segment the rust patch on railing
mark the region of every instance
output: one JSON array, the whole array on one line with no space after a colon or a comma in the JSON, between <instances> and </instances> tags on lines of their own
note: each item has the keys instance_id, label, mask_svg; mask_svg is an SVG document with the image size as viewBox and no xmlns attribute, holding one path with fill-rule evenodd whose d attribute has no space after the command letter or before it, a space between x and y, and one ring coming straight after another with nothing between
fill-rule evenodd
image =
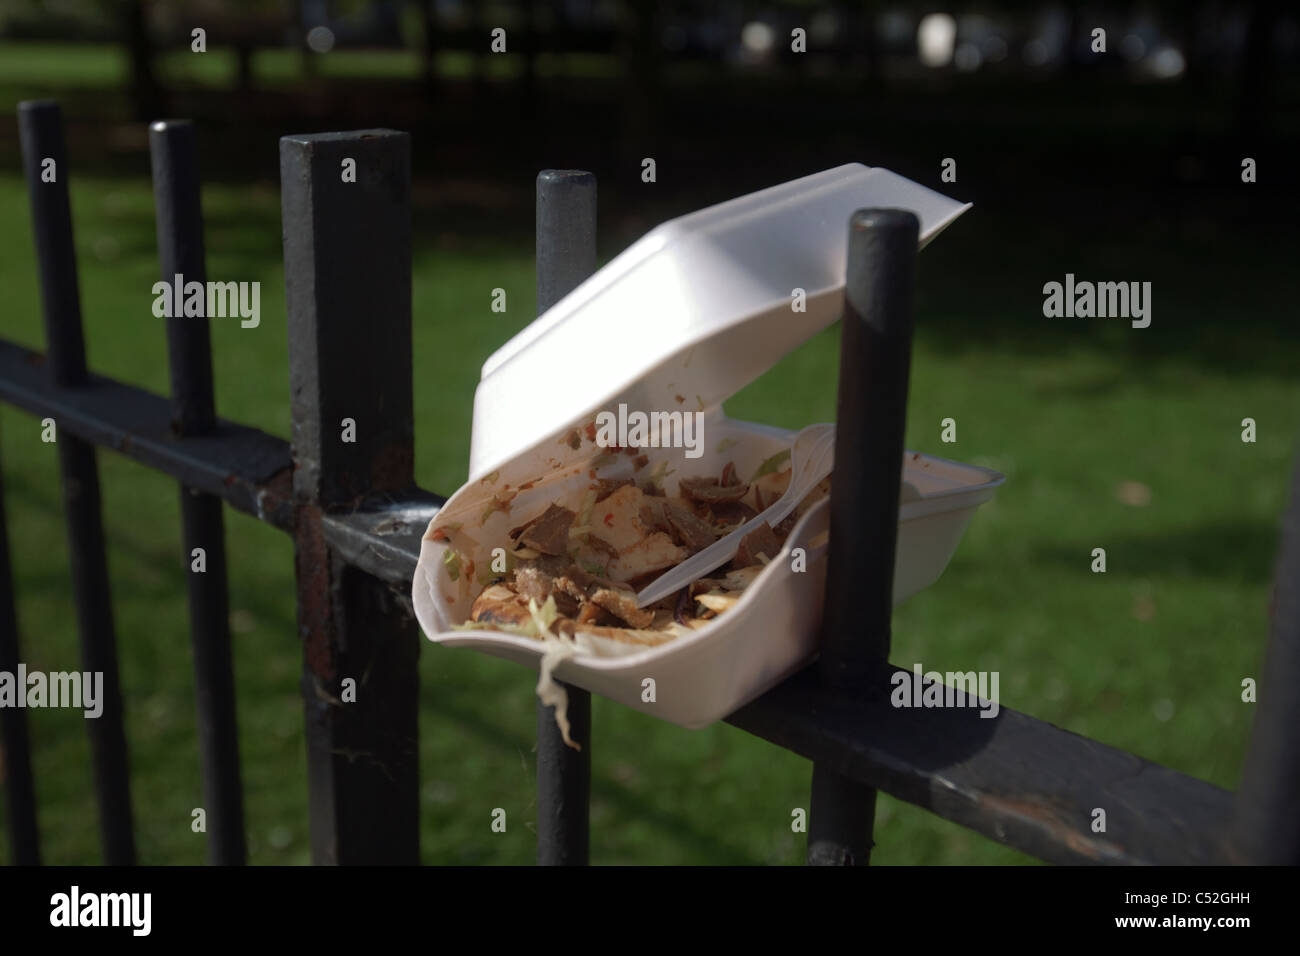
<instances>
[{"instance_id":1,"label":"rust patch on railing","mask_svg":"<svg viewBox=\"0 0 1300 956\"><path fill-rule=\"evenodd\" d=\"M409 439L388 443L372 461L368 488L375 490L389 492L398 490L409 486L413 479L413 447Z\"/></svg>"},{"instance_id":2,"label":"rust patch on railing","mask_svg":"<svg viewBox=\"0 0 1300 956\"><path fill-rule=\"evenodd\" d=\"M336 673L336 663L332 644L334 587L330 554L324 535L321 510L317 506L305 504L297 507L295 514L295 560L299 632L304 644L304 659L311 674L332 686Z\"/></svg>"},{"instance_id":3,"label":"rust patch on railing","mask_svg":"<svg viewBox=\"0 0 1300 956\"><path fill-rule=\"evenodd\" d=\"M254 499L255 513L258 519L292 531L297 519L297 512L292 500L293 494L293 467L286 467L277 472L256 491Z\"/></svg>"},{"instance_id":4,"label":"rust patch on railing","mask_svg":"<svg viewBox=\"0 0 1300 956\"><path fill-rule=\"evenodd\" d=\"M1004 825L995 819L999 816L1013 817L1040 825L1047 829L1055 840L1080 857L1099 863L1121 861L1126 856L1123 847L1109 839L1101 840L1093 837L1079 827L1087 827L1087 821L1069 821L1063 818L1058 808L1045 800L1030 798L1015 798L984 795L978 799L979 807L995 816L994 831L1001 831ZM1001 839L1005 839L1004 833L994 832Z\"/></svg>"}]
</instances>

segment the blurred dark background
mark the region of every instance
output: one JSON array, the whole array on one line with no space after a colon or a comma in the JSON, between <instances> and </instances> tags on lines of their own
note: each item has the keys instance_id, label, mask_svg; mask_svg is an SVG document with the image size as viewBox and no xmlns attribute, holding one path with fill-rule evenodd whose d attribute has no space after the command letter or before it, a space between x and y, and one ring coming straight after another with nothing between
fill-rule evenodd
<instances>
[{"instance_id":1,"label":"blurred dark background","mask_svg":"<svg viewBox=\"0 0 1300 956\"><path fill-rule=\"evenodd\" d=\"M111 56L114 84L70 91L50 85L64 103L79 169L136 171L146 136L137 122L166 115L192 117L203 124L207 177L235 181L277 177L275 139L286 132L389 126L413 132L416 173L436 195L441 222L459 230L527 227L527 207L504 196L528 188L538 168L570 165L594 170L618 218L617 242L678 210L851 160L886 166L926 184L937 184L941 157L958 159L957 196L1060 215L1063 204L1098 219L1141 210L1175 221L1208 210L1243 228L1272 229L1291 219L1277 190L1289 190L1300 116L1300 30L1295 9L1279 2L1005 3L699 2L632 0L563 0L555 3L446 0L228 0L186 3L90 0L0 0L1 57L32 61L27 83L16 63L5 73L34 95L65 58ZM1260 171L1256 189L1240 190L1241 158L1256 158ZM641 189L640 160L654 157L662 190ZM0 127L6 161L14 161L13 126ZM206 30L206 54L191 52L193 29ZM492 30L504 29L506 53L491 52ZM1093 52L1096 28L1105 29L1106 53ZM806 52L793 52L795 29L803 30Z\"/></svg>"}]
</instances>

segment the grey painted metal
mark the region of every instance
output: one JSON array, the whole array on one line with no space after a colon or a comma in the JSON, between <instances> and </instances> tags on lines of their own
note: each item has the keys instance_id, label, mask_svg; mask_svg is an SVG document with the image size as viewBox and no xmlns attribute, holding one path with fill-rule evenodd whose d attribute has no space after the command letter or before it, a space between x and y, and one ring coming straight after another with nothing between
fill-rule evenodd
<instances>
[{"instance_id":1,"label":"grey painted metal","mask_svg":"<svg viewBox=\"0 0 1300 956\"><path fill-rule=\"evenodd\" d=\"M127 753L103 530L95 448L71 434L57 437L67 528L72 586L84 670L103 674L103 711L98 719L87 720L104 858L110 865L131 865L135 858ZM69 174L59 107L50 101L21 102L18 110L24 169L30 198L48 351L47 374L56 386L79 386L87 380L87 373L68 189Z\"/></svg>"},{"instance_id":2,"label":"grey painted metal","mask_svg":"<svg viewBox=\"0 0 1300 956\"><path fill-rule=\"evenodd\" d=\"M1300 678L1300 461L1293 475L1288 512L1284 520L1276 570L1270 641L1256 687L1257 700L1254 724L1236 800L1236 813L1233 829L1234 859L1239 862L1272 865L1300 865L1300 690L1296 689Z\"/></svg>"},{"instance_id":3,"label":"grey painted metal","mask_svg":"<svg viewBox=\"0 0 1300 956\"><path fill-rule=\"evenodd\" d=\"M824 632L819 669L828 694L879 693L889 654L894 566L912 330L912 301L919 222L911 212L887 210L858 210L850 219L844 315L842 324L834 477L832 483ZM815 764L808 841L808 863L864 865L869 861L875 792L824 764Z\"/></svg>"},{"instance_id":4,"label":"grey painted metal","mask_svg":"<svg viewBox=\"0 0 1300 956\"><path fill-rule=\"evenodd\" d=\"M38 865L40 861L34 782L31 763L31 754L25 709L16 707L0 707L0 745L3 749L6 803L8 810L12 863L19 865ZM16 673L21 658L4 501L3 470L0 468L0 672Z\"/></svg>"},{"instance_id":5,"label":"grey painted metal","mask_svg":"<svg viewBox=\"0 0 1300 956\"><path fill-rule=\"evenodd\" d=\"M364 510L325 515L322 522L326 541L330 548L348 564L404 590L410 587L424 534L430 521L444 502L442 497L417 489L399 499L388 502L380 501L368 503Z\"/></svg>"},{"instance_id":6,"label":"grey painted metal","mask_svg":"<svg viewBox=\"0 0 1300 956\"><path fill-rule=\"evenodd\" d=\"M568 699L567 715L571 738L583 748L577 751L566 744L555 722L555 709L537 702L538 829L538 864L543 865L586 865L589 861L589 805L592 741L590 692L564 683ZM574 289L596 269L596 179L590 172L570 170L545 170L538 174L536 185L536 244L537 310L540 315Z\"/></svg>"},{"instance_id":7,"label":"grey painted metal","mask_svg":"<svg viewBox=\"0 0 1300 956\"><path fill-rule=\"evenodd\" d=\"M210 862L221 865L240 865L247 861L230 634L226 559L221 498L182 486L180 490L183 531L183 561L187 582L191 641L194 657L198 730ZM160 121L150 126L150 141L161 277L166 283L206 282L206 270L195 127L187 121ZM211 432L216 424L209 317L184 315L173 299L175 315L166 318L174 432L183 437ZM204 556L204 570L195 572L192 559L199 548Z\"/></svg>"},{"instance_id":8,"label":"grey painted metal","mask_svg":"<svg viewBox=\"0 0 1300 956\"><path fill-rule=\"evenodd\" d=\"M283 228L288 318L295 509L294 524L299 626L304 645L303 695L306 715L312 849L316 863L417 863L419 858L417 734L417 629L404 596L370 574L350 566L327 544L326 513L364 511L377 501L413 492L413 438L409 136L391 130L283 137L280 142ZM355 163L355 181L344 173Z\"/></svg>"}]
</instances>

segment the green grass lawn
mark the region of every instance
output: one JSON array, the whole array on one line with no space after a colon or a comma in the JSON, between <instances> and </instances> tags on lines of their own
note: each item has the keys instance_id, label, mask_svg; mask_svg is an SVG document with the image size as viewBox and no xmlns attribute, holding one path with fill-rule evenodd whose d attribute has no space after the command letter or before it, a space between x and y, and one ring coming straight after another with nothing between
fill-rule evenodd
<instances>
[{"instance_id":1,"label":"green grass lawn","mask_svg":"<svg viewBox=\"0 0 1300 956\"><path fill-rule=\"evenodd\" d=\"M1009 476L995 501L981 508L943 579L895 613L893 662L943 670L999 670L1002 703L1217 784L1235 787L1254 708L1240 701L1241 678L1260 675L1277 528L1300 420L1293 369L1299 348L1274 332L1283 310L1275 291L1288 253L1260 238L1225 261L1209 240L1136 222L1118 238L1078 233L1054 246L1028 225L979 207L923 254L907 439L911 448L993 467ZM791 810L808 805L810 764L725 725L690 733L596 699L591 851L595 863L800 863L805 839L790 831ZM202 803L175 483L108 452L100 460L140 859L146 863L201 863L205 838L190 831L190 810ZM535 855L534 673L503 661L424 643L420 658L422 856L429 863L530 863ZM258 863L308 863L305 768L290 540L246 516L227 512L233 635L251 861ZM417 210L414 272L417 474L422 485L448 494L464 479L473 388L481 361L533 314L532 259L527 243L452 242L434 231L427 211ZM164 332L149 310L157 268L151 194L145 180L76 180L72 191L89 357L95 370L161 392L167 388ZM278 194L273 187L205 187L209 277L262 281L261 327L217 323L213 333L219 413L287 436L288 394ZM33 670L79 667L54 446L40 443L38 421L3 406L0 437L24 659ZM30 711L44 857L51 863L96 863L100 858L84 725L72 711ZM792 427L833 418L838 328L817 336L727 405L732 415ZM885 796L878 802L876 863L1024 863L1020 854ZM25 192L12 172L0 177L0 285L6 294L2 337L40 347L39 305ZM1153 280L1154 325L1140 332L1114 320L1042 320L1040 285L1063 274L1065 261L1082 276ZM1108 573L1089 572L1093 547L1107 548ZM507 289L509 313L490 312L492 288ZM958 442L941 443L939 421L956 418ZM1242 418L1258 421L1258 442L1240 442ZM507 810L507 833L490 831L492 810Z\"/></svg>"}]
</instances>

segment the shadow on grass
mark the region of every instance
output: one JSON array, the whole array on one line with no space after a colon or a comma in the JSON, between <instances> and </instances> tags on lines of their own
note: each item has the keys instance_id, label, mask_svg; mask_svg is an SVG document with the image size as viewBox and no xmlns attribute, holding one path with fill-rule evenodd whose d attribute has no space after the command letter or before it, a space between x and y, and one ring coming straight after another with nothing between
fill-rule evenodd
<instances>
[{"instance_id":1,"label":"shadow on grass","mask_svg":"<svg viewBox=\"0 0 1300 956\"><path fill-rule=\"evenodd\" d=\"M1251 585L1272 581L1280 529L1275 523L1254 519L1216 520L1156 533L1107 536L1103 542L1093 539L1071 543L1045 542L1033 549L1034 563L1046 563L1076 570L1094 547L1105 546L1108 573L1120 572L1151 580L1189 577Z\"/></svg>"},{"instance_id":2,"label":"shadow on grass","mask_svg":"<svg viewBox=\"0 0 1300 956\"><path fill-rule=\"evenodd\" d=\"M918 333L939 352L955 355L986 350L1033 356L1065 356L1074 351L1090 351L1115 363L1113 377L1086 385L1085 393L1101 393L1126 381L1141 381L1158 368L1180 366L1189 370L1235 377L1294 379L1300 348L1292 307L1300 293L1292 263L1298 250L1295 243L1277 243L1263 237L1238 235L1213 241L1201 236L1181 234L1166 223L1125 220L1118 231L1036 229L1017 215L975 207L922 255L919 268ZM1063 281L1069 272L1079 281L1150 282L1150 327L1134 329L1127 318L1045 318L1043 284Z\"/></svg>"},{"instance_id":3,"label":"shadow on grass","mask_svg":"<svg viewBox=\"0 0 1300 956\"><path fill-rule=\"evenodd\" d=\"M691 845L712 860L741 865L758 865L764 862L738 846L721 839L713 832L699 825L691 818L663 811L645 800L645 794L600 772L601 763L593 764L591 795L593 801L604 801L620 811L657 827L677 841ZM535 744L534 739L513 735L480 714L482 687L460 688L445 683L440 685L436 695L423 694L421 705L423 712L434 714L442 722L453 722L459 730L469 732L482 741L508 754L513 751L530 754ZM449 653L458 651L439 648ZM530 775L536 771L530 765Z\"/></svg>"}]
</instances>

